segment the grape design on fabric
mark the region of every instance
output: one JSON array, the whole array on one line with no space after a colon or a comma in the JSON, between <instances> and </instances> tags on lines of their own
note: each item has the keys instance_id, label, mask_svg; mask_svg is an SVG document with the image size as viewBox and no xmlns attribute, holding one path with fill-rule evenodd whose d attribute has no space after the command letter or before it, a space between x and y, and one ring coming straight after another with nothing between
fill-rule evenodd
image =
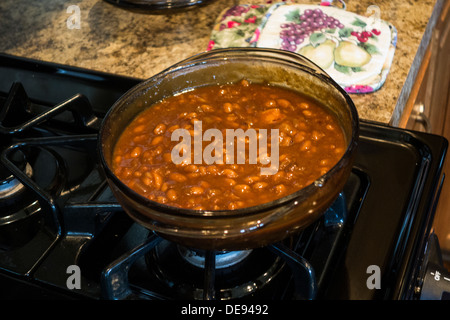
<instances>
[{"instance_id":1,"label":"grape design on fabric","mask_svg":"<svg viewBox=\"0 0 450 320\"><path fill-rule=\"evenodd\" d=\"M303 14L300 14L299 9L290 12L287 16L287 21L292 21L281 25L282 30L280 34L282 41L281 49L292 51L296 51L299 44L303 43L306 38L311 36L316 31L328 29L332 32L337 28L341 29L345 26L337 19L327 15L320 9L306 9Z\"/></svg>"}]
</instances>

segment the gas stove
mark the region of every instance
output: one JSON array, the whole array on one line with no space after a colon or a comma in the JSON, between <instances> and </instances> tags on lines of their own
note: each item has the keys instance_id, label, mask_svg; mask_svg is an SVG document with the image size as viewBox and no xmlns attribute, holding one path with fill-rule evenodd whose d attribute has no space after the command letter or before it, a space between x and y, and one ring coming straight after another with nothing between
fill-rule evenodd
<instances>
[{"instance_id":1,"label":"gas stove","mask_svg":"<svg viewBox=\"0 0 450 320\"><path fill-rule=\"evenodd\" d=\"M431 231L434 213L443 181L442 165L447 149L447 141L439 136L404 130L361 120L360 144L351 175L336 201L318 221L300 233L282 242L256 249L226 252L203 251L172 243L131 220L118 204L107 185L97 158L97 133L104 115L118 98L142 80L0 54L0 126L1 148L0 185L0 298L56 298L79 299L219 300L368 299L419 299L425 296L441 299L449 294L430 295L429 266L440 269L438 243Z\"/></svg>"}]
</instances>

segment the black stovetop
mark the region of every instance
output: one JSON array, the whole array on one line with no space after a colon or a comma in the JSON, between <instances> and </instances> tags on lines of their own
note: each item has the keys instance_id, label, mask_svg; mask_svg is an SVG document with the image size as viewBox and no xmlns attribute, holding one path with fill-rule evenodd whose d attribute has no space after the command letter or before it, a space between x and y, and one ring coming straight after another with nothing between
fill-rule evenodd
<instances>
[{"instance_id":1,"label":"black stovetop","mask_svg":"<svg viewBox=\"0 0 450 320\"><path fill-rule=\"evenodd\" d=\"M422 272L424 255L442 180L442 162L447 149L447 141L442 137L399 129L361 120L360 143L352 173L339 198L321 219L300 234L286 241L245 253L243 261L214 271L214 280L208 279L209 270L193 265L182 257L182 248L159 237L131 220L116 202L105 182L97 160L96 133L106 112L117 99L141 80L9 56L0 54L0 93L1 179L7 179L11 172L25 185L18 198L2 200L0 207L0 298L28 297L33 298L55 297L99 299L198 299L210 298L225 299L236 297L247 299L415 299ZM81 275L79 284L71 275Z\"/></svg>"}]
</instances>

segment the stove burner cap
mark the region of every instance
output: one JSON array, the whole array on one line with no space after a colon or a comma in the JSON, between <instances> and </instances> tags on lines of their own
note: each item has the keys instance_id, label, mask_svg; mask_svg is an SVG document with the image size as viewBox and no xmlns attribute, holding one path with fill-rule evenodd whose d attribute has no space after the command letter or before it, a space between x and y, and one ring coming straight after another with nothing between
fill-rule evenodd
<instances>
[{"instance_id":1,"label":"stove burner cap","mask_svg":"<svg viewBox=\"0 0 450 320\"><path fill-rule=\"evenodd\" d=\"M238 251L221 251L216 253L215 258L215 265L216 269L220 269L229 267L234 265L244 260L251 252L251 250L242 250ZM181 256L187 261L193 265L199 268L204 268L205 264L205 252L201 250L196 250L187 248L182 246L178 246L178 250Z\"/></svg>"},{"instance_id":2,"label":"stove burner cap","mask_svg":"<svg viewBox=\"0 0 450 320\"><path fill-rule=\"evenodd\" d=\"M272 296L271 287L274 279L280 277L285 265L284 261L278 256L272 253L266 248L258 248L250 250L216 252L216 262L214 275L209 275L205 268L206 251L184 247L172 242L164 240L146 255L145 261L151 278L163 285L164 295L173 296L182 299L204 299L205 287L205 277L213 276L214 290L218 299L223 300L246 297L252 295L263 298Z\"/></svg>"},{"instance_id":3,"label":"stove burner cap","mask_svg":"<svg viewBox=\"0 0 450 320\"><path fill-rule=\"evenodd\" d=\"M0 181L0 198L1 200L8 199L12 198L12 197L21 193L25 188L25 186L13 175L11 175L7 177ZM25 172L28 177L31 177L32 173L32 169L28 162L25 166Z\"/></svg>"}]
</instances>

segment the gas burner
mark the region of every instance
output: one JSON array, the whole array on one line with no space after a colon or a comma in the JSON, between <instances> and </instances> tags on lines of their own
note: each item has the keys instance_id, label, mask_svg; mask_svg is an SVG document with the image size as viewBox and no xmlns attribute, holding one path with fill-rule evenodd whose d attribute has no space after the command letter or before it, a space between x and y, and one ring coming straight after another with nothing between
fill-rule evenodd
<instances>
[{"instance_id":1,"label":"gas burner","mask_svg":"<svg viewBox=\"0 0 450 320\"><path fill-rule=\"evenodd\" d=\"M6 178L1 181L0 182L0 200L6 200L22 192L24 188L23 184L20 183L17 178L12 175ZM32 169L28 164L26 167L26 175L31 176ZM4 203L3 201L2 204Z\"/></svg>"},{"instance_id":2,"label":"gas burner","mask_svg":"<svg viewBox=\"0 0 450 320\"><path fill-rule=\"evenodd\" d=\"M115 247L126 246L127 250L121 254L119 258L105 268L102 273L102 292L107 299L156 298L170 297L179 299L208 300L224 300L244 298L278 299L282 297L289 299L314 299L317 294L317 284L324 282L324 274L328 273L336 256L334 247L345 241L348 216L354 218L360 208L356 205L364 194L367 186L362 177L352 172L348 185L321 219L294 237L288 239L282 243L277 243L264 247L238 251L206 251L184 247L148 231L139 237L138 229L130 228ZM118 231L108 236L96 240L104 243L112 243L118 239ZM315 257L312 252L328 252L325 256ZM354 204L349 215L347 198ZM94 246L90 256L94 257L99 255ZM140 244L131 244L138 239ZM314 262L315 268L308 259Z\"/></svg>"},{"instance_id":3,"label":"gas burner","mask_svg":"<svg viewBox=\"0 0 450 320\"><path fill-rule=\"evenodd\" d=\"M183 247L172 242L163 240L146 256L146 264L153 274L166 288L166 292L183 299L217 299L224 300L242 298L255 294L262 295L272 282L285 267L285 262L266 248L247 250L220 252L202 251Z\"/></svg>"},{"instance_id":4,"label":"gas burner","mask_svg":"<svg viewBox=\"0 0 450 320\"><path fill-rule=\"evenodd\" d=\"M0 267L18 274L29 274L35 268L61 236L63 223L58 209L66 200L68 195L77 189L77 185L84 179L84 175L92 170L92 153L85 150L95 150L87 141L88 135L77 135L81 132L92 132L99 122L93 114L90 104L83 95L76 95L50 108L29 99L21 83L13 83L0 110L0 134L2 134L2 148L0 170ZM78 166L86 169L72 170Z\"/></svg>"},{"instance_id":5,"label":"gas burner","mask_svg":"<svg viewBox=\"0 0 450 320\"><path fill-rule=\"evenodd\" d=\"M35 235L40 224L40 220L39 213L41 208L37 200L25 186L20 181L17 177L9 172L5 167L1 166L0 197L0 249L7 250L21 245L29 241ZM16 166L22 170L24 175L31 179L33 174L33 170L30 164L26 160L21 152L16 152L12 157Z\"/></svg>"},{"instance_id":6,"label":"gas burner","mask_svg":"<svg viewBox=\"0 0 450 320\"><path fill-rule=\"evenodd\" d=\"M253 250L240 250L238 251L220 251L215 253L215 268L220 269L230 267L240 262L250 255ZM194 266L201 268L205 268L205 262L207 253L205 251L193 249L178 245L178 250L180 254L183 258Z\"/></svg>"},{"instance_id":7,"label":"gas burner","mask_svg":"<svg viewBox=\"0 0 450 320\"><path fill-rule=\"evenodd\" d=\"M9 173L2 167L2 171L0 179L0 207L4 207L7 206L13 202L15 203L21 200L20 195L24 192L25 186L13 175ZM23 163L20 167L24 168L24 172L26 176L31 177L33 170L29 163Z\"/></svg>"}]
</instances>

